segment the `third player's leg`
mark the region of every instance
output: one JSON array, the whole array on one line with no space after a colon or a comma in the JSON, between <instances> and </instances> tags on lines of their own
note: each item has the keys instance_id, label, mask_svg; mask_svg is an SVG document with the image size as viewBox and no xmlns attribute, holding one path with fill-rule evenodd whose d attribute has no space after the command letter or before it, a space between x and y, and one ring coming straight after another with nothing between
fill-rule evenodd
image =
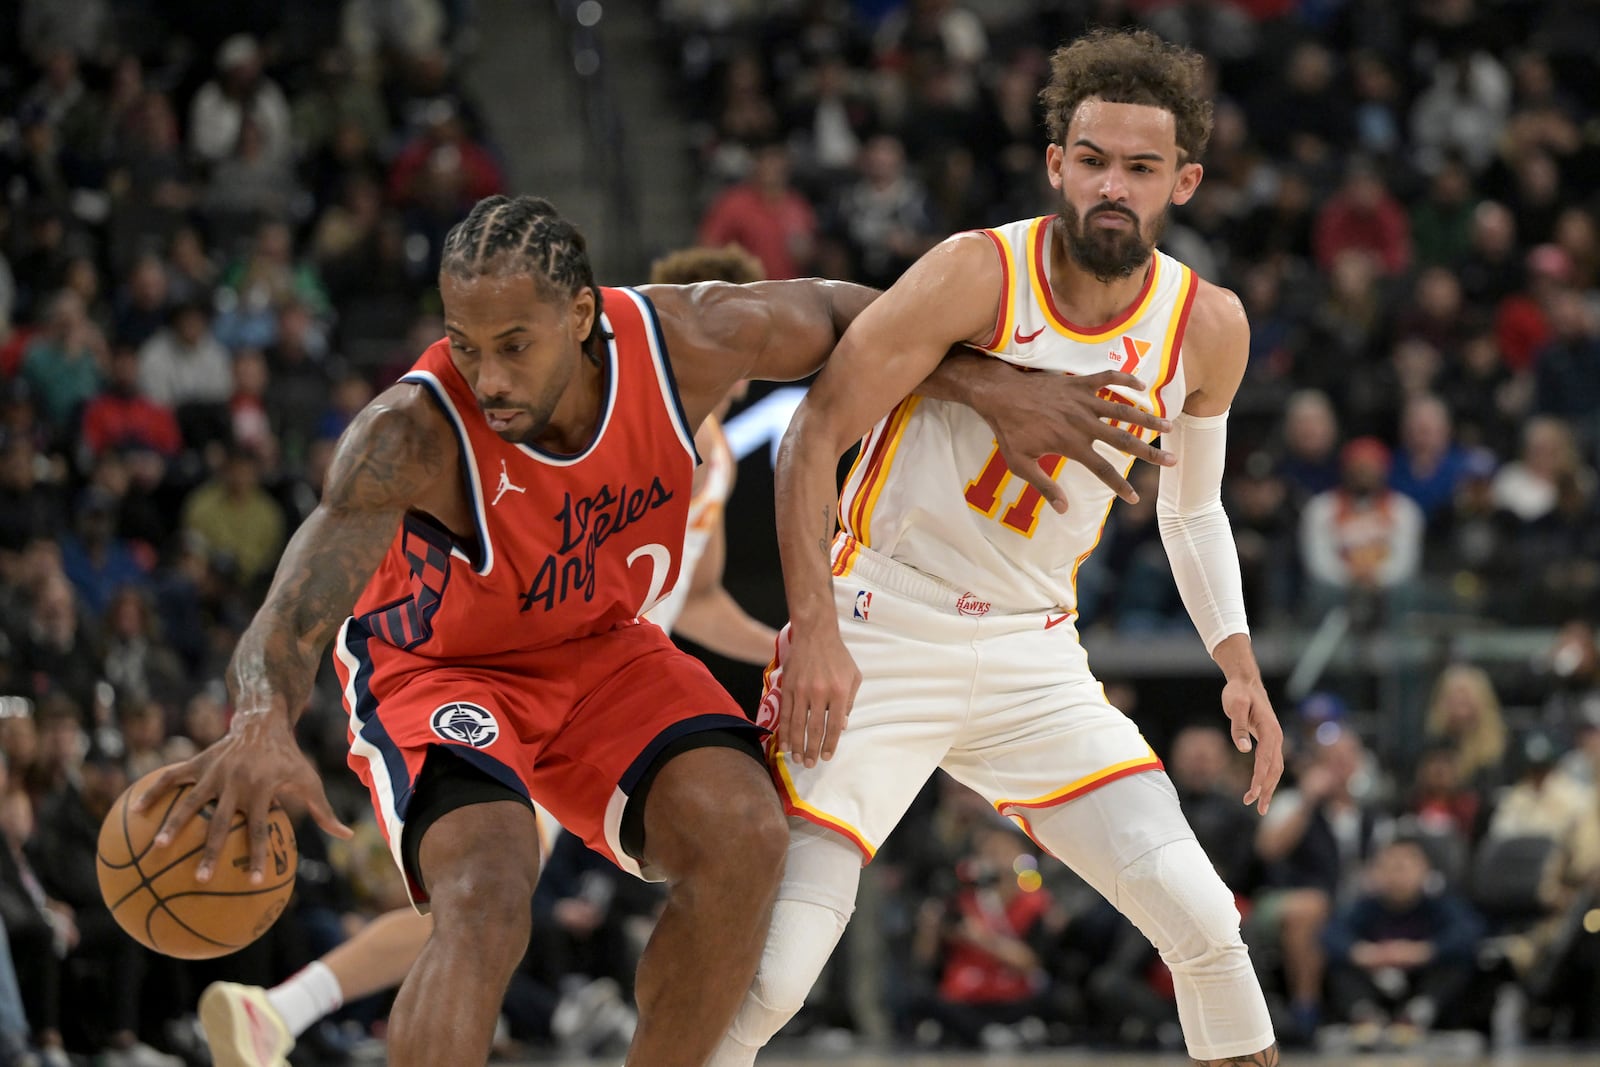
<instances>
[{"instance_id":1,"label":"third player's leg","mask_svg":"<svg viewBox=\"0 0 1600 1067\"><path fill-rule=\"evenodd\" d=\"M530 806L507 799L460 806L439 816L422 833L417 850L417 870L432 902L433 931L399 993L391 1018L389 1052L392 1067L485 1063L489 1055L495 1025L505 990L526 949L531 923L531 900L539 869L538 831L534 814Z\"/></svg>"},{"instance_id":2,"label":"third player's leg","mask_svg":"<svg viewBox=\"0 0 1600 1067\"><path fill-rule=\"evenodd\" d=\"M1028 819L1035 838L1101 892L1151 940L1173 975L1179 1015L1190 1055L1205 1065L1277 1064L1271 1022L1259 984L1240 933L1240 918L1233 896L1190 831L1165 772L1150 771L1117 780L1057 807L1038 811Z\"/></svg>"},{"instance_id":3,"label":"third player's leg","mask_svg":"<svg viewBox=\"0 0 1600 1067\"><path fill-rule=\"evenodd\" d=\"M429 938L433 925L432 917L407 907L384 913L364 926L353 936L327 953L321 960L338 982L342 999L348 1003L398 986L409 972Z\"/></svg>"},{"instance_id":4,"label":"third player's leg","mask_svg":"<svg viewBox=\"0 0 1600 1067\"><path fill-rule=\"evenodd\" d=\"M720 746L689 749L667 760L657 773L644 800L644 861L667 877L670 889L667 905L640 962L636 988L641 1021L626 1063L640 1067L702 1067L729 1023L756 970L781 873L788 836L782 810L763 765L741 750Z\"/></svg>"}]
</instances>

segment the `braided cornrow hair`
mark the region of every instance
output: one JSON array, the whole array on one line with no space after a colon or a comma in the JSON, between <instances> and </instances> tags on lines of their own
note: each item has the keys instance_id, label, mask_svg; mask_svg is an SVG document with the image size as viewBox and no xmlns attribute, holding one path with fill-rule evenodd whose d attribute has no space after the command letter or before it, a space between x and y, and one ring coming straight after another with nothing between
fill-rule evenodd
<instances>
[{"instance_id":1,"label":"braided cornrow hair","mask_svg":"<svg viewBox=\"0 0 1600 1067\"><path fill-rule=\"evenodd\" d=\"M526 273L557 294L569 297L586 288L593 293L596 307L594 324L583 344L585 355L598 364L609 336L601 327L602 294L596 285L583 234L544 198L528 196L509 197L498 195L479 200L467 217L448 232L443 248L440 271L462 279L491 275Z\"/></svg>"}]
</instances>

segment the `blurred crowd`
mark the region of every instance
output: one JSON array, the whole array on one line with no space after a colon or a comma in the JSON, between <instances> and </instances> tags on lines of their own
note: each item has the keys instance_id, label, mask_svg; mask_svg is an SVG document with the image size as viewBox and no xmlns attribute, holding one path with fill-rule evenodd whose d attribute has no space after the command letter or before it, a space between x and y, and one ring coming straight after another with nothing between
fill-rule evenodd
<instances>
[{"instance_id":1,"label":"blurred crowd","mask_svg":"<svg viewBox=\"0 0 1600 1067\"><path fill-rule=\"evenodd\" d=\"M209 969L150 956L119 932L100 899L93 863L98 822L127 782L210 743L225 732L229 710L220 677L235 640L260 600L288 535L315 506L334 442L355 413L440 333L435 275L444 232L481 197L502 191L503 162L460 75L478 32L467 0L297 0L219 5L186 0L12 0L0 4L0 320L0 694L1 914L21 992L21 1018L0 980L0 1064L29 1043L52 1065L64 1052L104 1052L106 1064L169 1063L152 1045L197 1055L193 1031L183 1025L204 982L220 975L270 983L339 941L369 917L405 899L369 817L355 843L332 850L306 831L295 917L249 953ZM353 819L366 803L344 766L343 718L329 677L304 721L305 736Z\"/></svg>"},{"instance_id":2,"label":"blurred crowd","mask_svg":"<svg viewBox=\"0 0 1600 1067\"><path fill-rule=\"evenodd\" d=\"M1249 370L1229 423L1234 460L1228 502L1243 554L1253 620L1318 620L1331 605L1353 602L1361 618L1417 611L1473 613L1520 624L1554 624L1600 608L1600 528L1595 467L1600 450L1600 110L1594 91L1600 10L1568 0L1054 0L957 0L752 2L665 0L702 164L702 242L738 241L757 254L773 278L819 273L886 287L923 251L950 233L1054 211L1059 201L1045 181L1039 102L1050 49L1093 25L1146 25L1207 54L1215 82L1215 127L1198 195L1169 220L1162 247L1243 299L1253 326ZM1079 589L1086 620L1130 632L1188 627L1158 541L1152 491L1142 507L1118 509Z\"/></svg>"},{"instance_id":3,"label":"blurred crowd","mask_svg":"<svg viewBox=\"0 0 1600 1067\"><path fill-rule=\"evenodd\" d=\"M1573 0L661 0L658 15L699 161L702 241L746 245L774 278L816 273L883 286L945 234L1051 211L1037 101L1050 48L1092 24L1147 25L1212 57L1217 122L1200 194L1168 223L1163 247L1244 300L1254 328L1248 373L1233 413L1228 495L1256 630L1314 625L1336 607L1376 634L1418 615L1475 617L1558 633L1534 667L1512 678L1455 663L1423 680L1421 744L1379 759L1363 709L1330 692L1281 709L1292 741L1290 779L1264 821L1241 808L1246 772L1224 733L1207 724L1153 733L1197 830L1238 901L1285 1039L1407 1046L1438 1030L1588 1040L1600 1015L1600 664L1593 625L1600 612L1600 201L1598 7ZM302 819L300 883L288 918L245 953L186 965L146 953L120 934L101 903L92 868L98 822L127 783L222 736L230 713L219 677L288 536L316 504L333 443L354 413L441 333L434 279L442 236L476 199L502 189L503 156L460 74L479 30L468 0L297 0L219 5L192 0L0 0L0 345L0 909L18 988L0 962L0 1066L30 1044L46 1058L100 1051L111 1066L201 1060L191 1023L197 991L215 977L272 984L405 898L344 752L346 725L330 668L299 728L356 840L331 844ZM865 876L857 921L791 1037L830 1047L867 1040L1008 1048L1059 1042L1170 1048L1179 1040L1169 981L1142 937L1059 864L949 781L935 781ZM539 889L535 942L505 1004L502 1050L614 1051L627 1040L632 968L660 898L558 835ZM1136 469L1144 504L1117 509L1079 587L1088 626L1129 636L1188 627L1158 539L1151 467ZM383 999L351 1006L302 1040L297 1061L359 1058L383 1032ZM1137 718L1145 689L1111 684L1113 699Z\"/></svg>"}]
</instances>

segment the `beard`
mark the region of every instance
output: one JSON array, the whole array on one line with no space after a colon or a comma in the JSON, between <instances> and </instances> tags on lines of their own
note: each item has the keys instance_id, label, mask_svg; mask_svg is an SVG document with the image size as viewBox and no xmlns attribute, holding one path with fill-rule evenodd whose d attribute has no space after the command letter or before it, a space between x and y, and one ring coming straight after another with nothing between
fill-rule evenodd
<instances>
[{"instance_id":1,"label":"beard","mask_svg":"<svg viewBox=\"0 0 1600 1067\"><path fill-rule=\"evenodd\" d=\"M1166 210L1152 220L1147 235L1143 223L1133 212L1103 200L1080 216L1071 204L1065 202L1056 222L1069 256L1074 263L1103 283L1128 278L1147 263L1165 226ZM1091 225L1095 217L1112 213L1130 222L1128 230L1102 229Z\"/></svg>"},{"instance_id":2,"label":"beard","mask_svg":"<svg viewBox=\"0 0 1600 1067\"><path fill-rule=\"evenodd\" d=\"M516 411L527 418L504 430L498 430L490 423L490 429L508 443L523 445L535 445L539 436L547 429L553 413L553 404L542 409L526 404L513 402L503 398L493 398L486 400L479 398L480 408L487 422L489 411L504 412Z\"/></svg>"}]
</instances>

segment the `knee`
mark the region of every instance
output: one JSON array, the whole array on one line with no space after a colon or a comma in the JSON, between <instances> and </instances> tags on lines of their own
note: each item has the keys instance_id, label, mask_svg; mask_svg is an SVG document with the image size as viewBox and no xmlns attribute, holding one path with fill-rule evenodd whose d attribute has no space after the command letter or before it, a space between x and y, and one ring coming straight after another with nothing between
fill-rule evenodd
<instances>
[{"instance_id":1,"label":"knee","mask_svg":"<svg viewBox=\"0 0 1600 1067\"><path fill-rule=\"evenodd\" d=\"M1172 970L1205 970L1228 965L1234 958L1247 959L1247 952L1240 933L1241 918L1233 896L1196 842L1191 839L1162 846L1129 864L1118 877L1119 898L1126 903L1125 910L1138 917L1139 923L1167 964Z\"/></svg>"},{"instance_id":2,"label":"knee","mask_svg":"<svg viewBox=\"0 0 1600 1067\"><path fill-rule=\"evenodd\" d=\"M429 883L433 940L464 945L494 961L509 956L514 965L524 954L531 926L531 903L537 873L512 860L486 859L444 873Z\"/></svg>"},{"instance_id":3,"label":"knee","mask_svg":"<svg viewBox=\"0 0 1600 1067\"><path fill-rule=\"evenodd\" d=\"M802 1007L838 942L848 921L849 911L804 900L780 899L774 908L764 951L749 993L749 1004L742 1014L774 1024L764 1038L769 1038Z\"/></svg>"},{"instance_id":4,"label":"knee","mask_svg":"<svg viewBox=\"0 0 1600 1067\"><path fill-rule=\"evenodd\" d=\"M751 805L729 850L729 858L740 865L749 864L759 871L758 880L775 888L782 876L790 839L788 821L774 795L762 798L760 803Z\"/></svg>"},{"instance_id":5,"label":"knee","mask_svg":"<svg viewBox=\"0 0 1600 1067\"><path fill-rule=\"evenodd\" d=\"M787 822L775 795L769 790L750 790L751 796L721 797L712 802L687 805L663 852L668 871L675 881L693 881L734 876L745 893L774 892L781 878L789 839Z\"/></svg>"}]
</instances>

